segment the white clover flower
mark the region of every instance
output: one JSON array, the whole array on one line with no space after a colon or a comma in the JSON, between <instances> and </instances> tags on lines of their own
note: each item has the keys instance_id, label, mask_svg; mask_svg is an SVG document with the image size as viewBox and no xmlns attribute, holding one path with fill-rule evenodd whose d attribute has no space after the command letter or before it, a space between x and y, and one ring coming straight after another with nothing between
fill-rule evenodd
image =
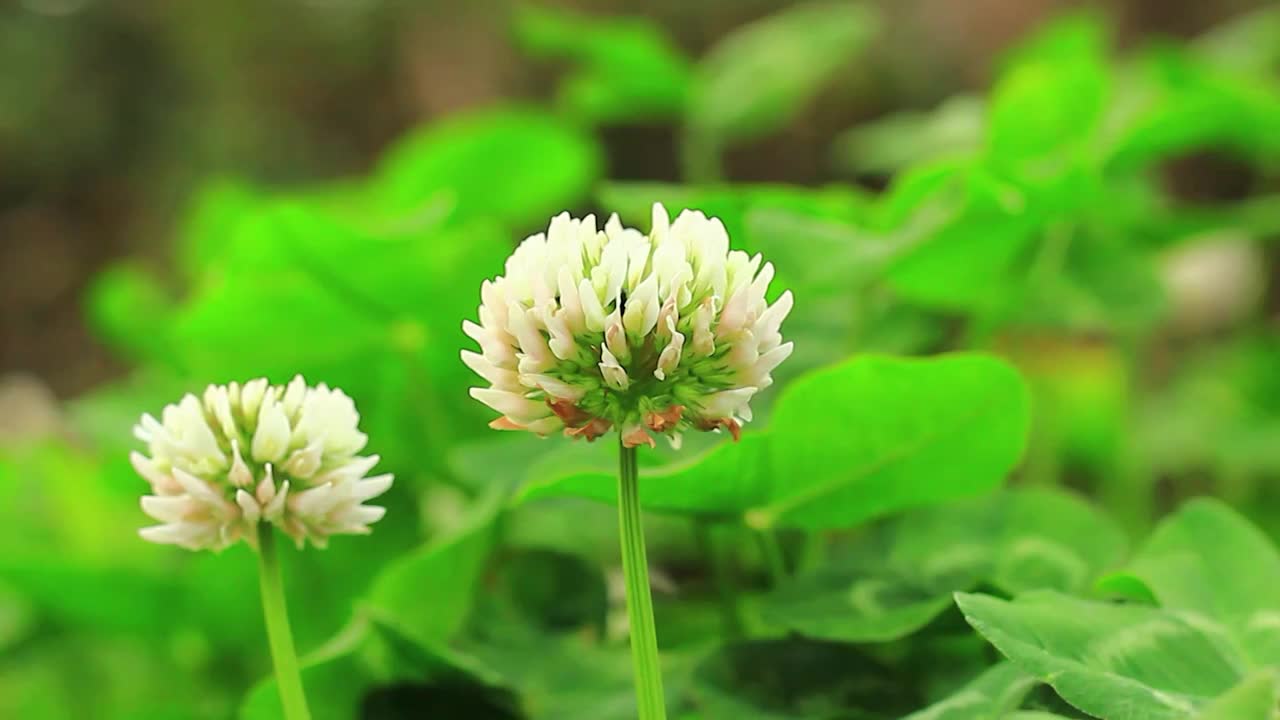
<instances>
[{"instance_id":1,"label":"white clover flower","mask_svg":"<svg viewBox=\"0 0 1280 720\"><path fill-rule=\"evenodd\" d=\"M464 321L463 330L481 345L481 353L462 351L462 360L491 386L471 389L471 395L503 415L490 425L498 429L525 430L544 436L563 429L566 435L592 440L617 426L627 447L654 443L649 431L665 434L677 445L682 431L727 429L737 439L741 423L751 419L750 399L773 382L770 374L792 351L792 342L783 343L779 327L793 305L789 290L769 306L764 297L775 270L759 256L732 249L723 223L696 211L684 211L672 223L663 205L655 204L650 235L622 226L616 214L598 231L593 215L579 221L564 213L552 219L547 233L528 237L507 261L504 275L482 284L478 324Z\"/></svg>"},{"instance_id":2,"label":"white clover flower","mask_svg":"<svg viewBox=\"0 0 1280 720\"><path fill-rule=\"evenodd\" d=\"M179 403L166 406L159 421L147 413L133 432L149 446L150 458L136 451L130 455L134 468L151 484L154 494L141 497L142 510L163 524L140 530L146 540L193 549L222 549L242 538L256 546L258 522L276 524L301 547L308 541L321 548L333 534L368 534L370 525L383 517L386 508L362 504L388 490L394 478L389 473L366 478L379 456L357 456L368 440L357 428L359 417L352 400L340 390L325 386L307 387L301 375L286 386L270 386L265 379L207 387L201 400L188 393Z\"/></svg>"}]
</instances>

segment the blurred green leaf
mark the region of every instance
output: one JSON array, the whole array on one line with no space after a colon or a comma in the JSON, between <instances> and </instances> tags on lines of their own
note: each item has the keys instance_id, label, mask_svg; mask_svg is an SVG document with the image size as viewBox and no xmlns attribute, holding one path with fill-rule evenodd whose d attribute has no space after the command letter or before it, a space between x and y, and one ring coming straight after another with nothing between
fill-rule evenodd
<instances>
[{"instance_id":1,"label":"blurred green leaf","mask_svg":"<svg viewBox=\"0 0 1280 720\"><path fill-rule=\"evenodd\" d=\"M687 120L691 132L702 141L723 147L737 140L748 139L774 131L793 119L813 97L868 45L879 24L877 15L869 5L832 2L813 2L792 7L738 29L723 38L703 57L696 67Z\"/></svg>"},{"instance_id":2,"label":"blurred green leaf","mask_svg":"<svg viewBox=\"0 0 1280 720\"><path fill-rule=\"evenodd\" d=\"M886 281L892 289L906 299L937 308L982 310L997 307L1007 300L1011 276L1018 254L1026 247L1042 220L1039 209L1029 204L1027 196L1011 183L967 162L941 161L914 169L898 178L879 206L879 224L887 230L896 230L907 238L921 238L890 267Z\"/></svg>"},{"instance_id":3,"label":"blurred green leaf","mask_svg":"<svg viewBox=\"0 0 1280 720\"><path fill-rule=\"evenodd\" d=\"M910 715L902 720L1031 720L1031 714L1016 713L1026 694L1039 682L1010 663L1004 662L990 668L948 698ZM1043 718L1057 717L1044 714Z\"/></svg>"},{"instance_id":4,"label":"blurred green leaf","mask_svg":"<svg viewBox=\"0 0 1280 720\"><path fill-rule=\"evenodd\" d=\"M574 70L560 83L559 100L573 115L589 122L612 123L631 123L679 117L683 113L689 84L689 63L657 24L645 18L597 18L580 15L569 10L523 5L517 9L514 28L517 41L526 52L538 58L563 58L574 62Z\"/></svg>"},{"instance_id":5,"label":"blurred green leaf","mask_svg":"<svg viewBox=\"0 0 1280 720\"><path fill-rule=\"evenodd\" d=\"M1247 677L1236 687L1213 702L1198 716L1198 720L1272 720L1280 703L1280 677L1273 667L1253 673Z\"/></svg>"},{"instance_id":6,"label":"blurred green leaf","mask_svg":"<svg viewBox=\"0 0 1280 720\"><path fill-rule=\"evenodd\" d=\"M1229 73L1209 64L1181 47L1163 43L1143 51L1121 75L1118 92L1124 101L1117 105L1110 120L1105 154L1109 169L1118 171L1140 169L1160 159L1197 150L1213 149L1230 151L1250 160L1274 160L1280 150L1280 141L1271 130L1280 120L1280 84L1270 80Z\"/></svg>"},{"instance_id":7,"label":"blurred green leaf","mask_svg":"<svg viewBox=\"0 0 1280 720\"><path fill-rule=\"evenodd\" d=\"M410 213L431 209L433 203L442 202L451 207L449 216L456 220L472 219L495 220L507 226L543 226L549 217L582 200L602 169L600 152L592 137L545 112L533 109L507 108L453 116L402 138L384 155L373 180L376 196L391 212Z\"/></svg>"},{"instance_id":8,"label":"blurred green leaf","mask_svg":"<svg viewBox=\"0 0 1280 720\"><path fill-rule=\"evenodd\" d=\"M1027 489L1004 491L990 496L911 511L877 528L874 535L860 538L849 550L816 569L786 582L763 601L762 614L766 621L811 637L850 642L884 642L915 632L951 606L953 592L969 590L982 581L1012 595L1042 587L1074 592L1084 591L1098 575L1118 561L1126 543L1115 522L1076 497L1059 491Z\"/></svg>"},{"instance_id":9,"label":"blurred green leaf","mask_svg":"<svg viewBox=\"0 0 1280 720\"><path fill-rule=\"evenodd\" d=\"M1054 593L1037 591L1008 602L984 595L957 594L957 602L972 626L1023 670L1052 685L1063 698L1085 712L1101 717L1130 717L1151 720L1181 720L1193 718L1211 702L1237 685L1254 665L1240 650L1222 639L1225 629L1206 617L1192 618L1170 611L1085 601Z\"/></svg>"},{"instance_id":10,"label":"blurred green leaf","mask_svg":"<svg viewBox=\"0 0 1280 720\"><path fill-rule=\"evenodd\" d=\"M1012 59L992 90L988 136L989 150L998 163L1025 171L1043 172L1050 169L1027 163L1057 163L1074 161L1070 155L1082 151L1097 130L1108 98L1109 84L1105 53L1106 36L1098 19L1088 15L1069 15L1042 29L1014 51Z\"/></svg>"},{"instance_id":11,"label":"blurred green leaf","mask_svg":"<svg viewBox=\"0 0 1280 720\"><path fill-rule=\"evenodd\" d=\"M1280 663L1280 557L1273 543L1260 531L1220 501L1205 498L1190 502L1160 524L1130 563L1128 569L1109 582L1142 582L1160 607L1191 613L1222 623L1226 633L1233 635L1237 645L1254 664Z\"/></svg>"},{"instance_id":12,"label":"blurred green leaf","mask_svg":"<svg viewBox=\"0 0 1280 720\"><path fill-rule=\"evenodd\" d=\"M437 539L412 554L401 557L381 571L363 602L380 614L395 620L400 629L420 644L437 645L446 642L460 629L470 613L473 598L480 575L485 566L494 542L494 525L500 504L495 495L473 507L467 521L449 536Z\"/></svg>"}]
</instances>

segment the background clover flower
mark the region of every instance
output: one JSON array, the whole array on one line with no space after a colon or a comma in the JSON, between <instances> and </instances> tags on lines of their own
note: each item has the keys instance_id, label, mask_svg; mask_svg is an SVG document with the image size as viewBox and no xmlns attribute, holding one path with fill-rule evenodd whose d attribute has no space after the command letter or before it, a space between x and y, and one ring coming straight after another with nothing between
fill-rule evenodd
<instances>
[{"instance_id":1,"label":"background clover flower","mask_svg":"<svg viewBox=\"0 0 1280 720\"><path fill-rule=\"evenodd\" d=\"M548 232L528 237L507 261L504 275L482 284L479 324L464 321L464 331L479 343L482 352L463 351L462 360L491 386L471 389L472 396L502 414L491 426L546 435L563 429L567 436L594 439L617 426L627 447L654 443L650 431L667 435L677 444L683 431L725 429L737 437L741 423L751 419L750 399L772 383L771 372L792 352L792 342L783 343L779 327L793 305L789 290L770 305L765 301L774 266L731 247L724 224L697 211L684 211L672 222L662 204L655 204L650 235L623 226L614 214L600 231L592 215L580 220L563 213L552 220Z\"/></svg>"},{"instance_id":2,"label":"background clover flower","mask_svg":"<svg viewBox=\"0 0 1280 720\"><path fill-rule=\"evenodd\" d=\"M359 415L350 396L322 384L309 388L300 375L286 386L271 386L266 379L208 387L200 399L188 393L179 403L166 406L159 420L144 414L134 434L148 445L149 457L137 452L130 454L134 468L150 483L154 494L142 497L142 510L162 524L139 531L146 540L194 549L222 549L242 538L256 546L259 522L273 523L302 546L306 541L323 548L331 534L368 534L370 524L382 518L386 508L362 504L388 490L394 478L389 474L365 477L379 459L377 455L359 456L368 438L358 430Z\"/></svg>"}]
</instances>

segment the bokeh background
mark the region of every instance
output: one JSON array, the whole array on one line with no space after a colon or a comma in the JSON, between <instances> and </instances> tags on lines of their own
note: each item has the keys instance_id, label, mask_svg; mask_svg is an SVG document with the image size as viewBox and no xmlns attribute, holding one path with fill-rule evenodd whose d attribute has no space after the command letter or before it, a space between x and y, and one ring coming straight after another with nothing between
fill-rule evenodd
<instances>
[{"instance_id":1,"label":"bokeh background","mask_svg":"<svg viewBox=\"0 0 1280 720\"><path fill-rule=\"evenodd\" d=\"M1072 488L1096 499L1134 539L1188 496L1224 496L1274 538L1280 535L1280 252L1280 112L1280 16L1255 0L1113 0L1086 5L1054 0L901 0L840 7L841 22L813 23L797 36L755 37L762 76L782 88L743 110L731 81L718 99L692 101L695 83L736 58L743 31L796 5L775 1L462 3L361 0L177 3L159 0L11 0L0 5L0 718L219 718L236 716L245 692L267 673L251 556L245 548L200 557L145 545L132 533L146 521L135 505L144 484L127 467L131 423L207 382L300 372L348 387L361 405L374 445L400 480L390 500L398 508L370 539L287 557L300 647L315 650L337 633L381 566L466 523L495 471L524 467L523 450L486 451L485 410L466 398L458 326L478 302L478 279L498 273L504 253L558 211L612 212L643 228L652 199L707 208L775 257L783 281L816 300L794 323L798 353L780 379L863 350L916 355L970 347L1010 357L1030 379L1037 401L1031 446L1017 482ZM891 194L909 168L987 151L1018 157L1006 170L1049 199L1033 254L970 272L965 241L1001 243L1012 218L998 188L946 232L957 253L875 286L837 246L868 227L884 236L909 226L917 201ZM606 604L605 574L612 535L610 510L522 516L490 588L554 616L553 606ZM1057 175L1060 157L1088 155L1080 138L1059 156L1055 141L1077 112L1089 124L1089 64L1074 77L1075 50L1097 41L1106 57L1107 107L1123 152ZM694 538L674 533L655 542L661 577L676 584L709 584ZM404 717L442 699L351 682L367 717ZM473 603L431 586L411 600L463 621ZM995 84L1028 99L988 116L985 99ZM1016 51L1056 18L1068 29L1034 51ZM477 612L511 620L507 600L488 599ZM594 699L554 717L596 719ZM957 268L957 284L935 283L937 263ZM1011 81L1007 70L1028 56L1042 63ZM506 699L465 716L504 718ZM513 677L539 653L506 656ZM760 560L744 549L739 570L749 578ZM527 679L551 698L556 680ZM1065 76L1051 72L1060 39ZM1044 189L1055 181L1093 194ZM556 599L565 586L591 591Z\"/></svg>"},{"instance_id":2,"label":"bokeh background","mask_svg":"<svg viewBox=\"0 0 1280 720\"><path fill-rule=\"evenodd\" d=\"M515 2L380 2L376 0L293 0L266 5L240 0L202 7L148 1L123 3L94 0L16 0L0 10L4 79L0 87L0 265L1 369L30 373L63 398L122 373L126 367L87 331L82 298L92 276L116 258L139 256L162 266L194 190L213 175L227 174L269 184L336 178L366 172L391 141L422 122L505 100L551 101L566 61L533 57L515 41ZM1044 0L911 0L881 4L884 27L871 48L786 127L735 148L725 163L728 180L816 184L850 177L831 162L829 147L838 132L895 110L926 109L955 94L985 88L993 78L994 59L1040 22L1079 3ZM606 17L640 15L651 18L686 56L696 58L732 29L788 5L782 2L745 0L738 2L599 2L556 5ZM1197 1L1115 0L1090 5L1106 9L1122 47L1153 35L1187 38L1264 3L1249 0ZM637 116L600 129L611 179L678 180L679 150L673 124ZM1235 193L1250 181L1247 172L1202 158L1169 169L1180 191L1196 197Z\"/></svg>"}]
</instances>

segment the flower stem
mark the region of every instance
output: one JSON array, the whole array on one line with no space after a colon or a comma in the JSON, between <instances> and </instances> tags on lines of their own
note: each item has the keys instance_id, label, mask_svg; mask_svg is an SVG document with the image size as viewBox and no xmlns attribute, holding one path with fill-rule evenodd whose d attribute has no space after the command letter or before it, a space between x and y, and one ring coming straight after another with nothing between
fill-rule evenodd
<instances>
[{"instance_id":1,"label":"flower stem","mask_svg":"<svg viewBox=\"0 0 1280 720\"><path fill-rule=\"evenodd\" d=\"M631 644L639 720L666 720L665 702L658 653L638 491L637 450L620 444L619 507L620 540L624 573L626 581L626 598L630 624Z\"/></svg>"},{"instance_id":2,"label":"flower stem","mask_svg":"<svg viewBox=\"0 0 1280 720\"><path fill-rule=\"evenodd\" d=\"M288 618L285 596L275 544L272 524L262 522L258 526L259 568L262 603L279 696L282 702L285 720L310 720L310 716L301 677L299 664Z\"/></svg>"}]
</instances>

